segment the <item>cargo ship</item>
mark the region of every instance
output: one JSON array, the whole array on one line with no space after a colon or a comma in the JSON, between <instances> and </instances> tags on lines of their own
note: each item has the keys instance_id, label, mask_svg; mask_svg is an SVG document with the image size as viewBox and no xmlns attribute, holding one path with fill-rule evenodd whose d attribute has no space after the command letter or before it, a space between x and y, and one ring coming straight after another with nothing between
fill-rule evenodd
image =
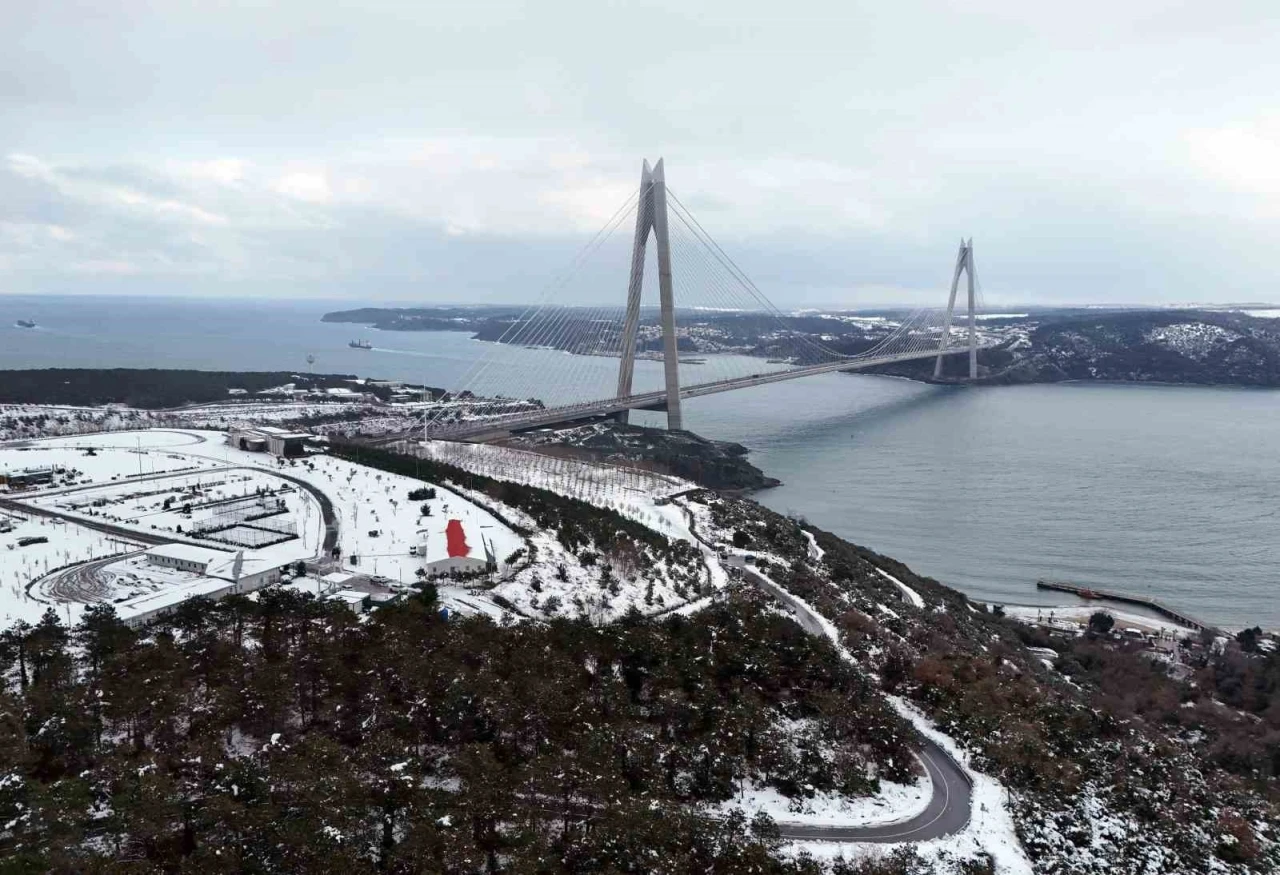
<instances>
[{"instance_id":1,"label":"cargo ship","mask_svg":"<svg viewBox=\"0 0 1280 875\"><path fill-rule=\"evenodd\" d=\"M349 347L356 349L371 350L372 346L370 342L366 340L353 340L349 342Z\"/></svg>"}]
</instances>

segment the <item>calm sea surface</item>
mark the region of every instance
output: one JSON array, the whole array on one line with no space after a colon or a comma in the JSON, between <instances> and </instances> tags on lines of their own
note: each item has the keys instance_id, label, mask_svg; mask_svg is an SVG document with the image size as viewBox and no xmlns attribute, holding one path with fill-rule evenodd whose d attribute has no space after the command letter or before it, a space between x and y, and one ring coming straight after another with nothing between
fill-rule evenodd
<instances>
[{"instance_id":1,"label":"calm sea surface","mask_svg":"<svg viewBox=\"0 0 1280 875\"><path fill-rule=\"evenodd\" d=\"M1071 385L971 389L934 387L886 378L832 374L685 402L687 425L708 437L739 441L752 449L752 461L785 484L757 497L769 507L797 514L983 599L1028 604L1063 602L1033 589L1040 576L1147 594L1224 625L1280 626L1280 392L1151 386ZM243 370L306 370L309 353L317 372L348 372L450 386L492 345L475 343L462 333L383 333L318 322L336 303L179 302L171 300L0 297L0 367L144 367ZM603 388L615 379L617 360L573 357L549 351L501 350L522 395L529 384L551 398L560 373ZM660 385L660 365L638 361L637 388ZM377 349L365 353L345 346L355 336L368 336ZM35 319L36 331L13 328L16 318Z\"/></svg>"}]
</instances>

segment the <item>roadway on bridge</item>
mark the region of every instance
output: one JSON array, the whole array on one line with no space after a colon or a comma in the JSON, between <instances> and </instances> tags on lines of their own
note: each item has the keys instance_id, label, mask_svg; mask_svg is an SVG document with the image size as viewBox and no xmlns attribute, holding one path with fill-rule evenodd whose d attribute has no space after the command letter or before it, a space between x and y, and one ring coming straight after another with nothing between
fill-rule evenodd
<instances>
[{"instance_id":1,"label":"roadway on bridge","mask_svg":"<svg viewBox=\"0 0 1280 875\"><path fill-rule=\"evenodd\" d=\"M931 779L933 793L926 808L916 816L896 823L865 826L814 826L778 823L781 837L794 840L819 840L849 842L889 843L925 841L943 837L962 830L969 823L972 800L972 789L969 778L955 761L938 745L922 735L919 758ZM827 637L826 626L807 605L776 584L748 568L743 568L746 580L790 610L797 623L810 634Z\"/></svg>"},{"instance_id":2,"label":"roadway on bridge","mask_svg":"<svg viewBox=\"0 0 1280 875\"><path fill-rule=\"evenodd\" d=\"M469 421L436 424L428 427L428 437L446 440L487 440L505 436L511 431L556 425L582 419L615 414L630 410L665 410L667 394L665 389L619 397L500 415ZM950 348L878 355L792 369L787 369L682 386L679 393L682 400L834 372L851 372L881 365L927 359L934 359L941 355L957 355L967 351L963 348ZM388 444L414 438L416 429L383 436L371 442L379 444Z\"/></svg>"}]
</instances>

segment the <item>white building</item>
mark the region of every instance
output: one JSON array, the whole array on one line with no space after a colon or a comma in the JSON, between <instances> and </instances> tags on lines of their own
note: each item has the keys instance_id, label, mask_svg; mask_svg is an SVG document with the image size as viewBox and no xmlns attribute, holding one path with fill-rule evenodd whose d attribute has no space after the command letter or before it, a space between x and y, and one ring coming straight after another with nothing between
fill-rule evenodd
<instances>
[{"instance_id":1,"label":"white building","mask_svg":"<svg viewBox=\"0 0 1280 875\"><path fill-rule=\"evenodd\" d=\"M169 544L150 548L145 554L148 564L189 572L238 584L232 591L239 592L249 592L278 581L280 577L280 568L264 559L221 551L186 544Z\"/></svg>"},{"instance_id":2,"label":"white building","mask_svg":"<svg viewBox=\"0 0 1280 875\"><path fill-rule=\"evenodd\" d=\"M207 569L212 562L229 559L231 555L226 552L180 543L175 543L152 547L145 552L147 562L153 565L201 574L205 574Z\"/></svg>"},{"instance_id":3,"label":"white building","mask_svg":"<svg viewBox=\"0 0 1280 875\"><path fill-rule=\"evenodd\" d=\"M341 590L325 597L326 600L339 602L345 604L349 609L358 614L367 612L370 602L370 593L354 590Z\"/></svg>"}]
</instances>

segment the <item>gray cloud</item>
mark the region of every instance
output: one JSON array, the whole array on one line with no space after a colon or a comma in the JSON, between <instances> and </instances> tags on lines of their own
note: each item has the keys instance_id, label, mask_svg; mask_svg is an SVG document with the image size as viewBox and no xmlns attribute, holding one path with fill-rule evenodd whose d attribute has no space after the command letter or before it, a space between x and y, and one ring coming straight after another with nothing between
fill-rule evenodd
<instances>
[{"instance_id":1,"label":"gray cloud","mask_svg":"<svg viewBox=\"0 0 1280 875\"><path fill-rule=\"evenodd\" d=\"M992 301L1234 301L1276 298L1269 253L1280 226L1280 33L1269 3L1181 4L1152 0L1061 6L980 0L961 5L925 2L625 4L482 2L455 4L365 3L359 8L298 2L149 4L104 0L95 3L19 4L0 41L0 293L257 294L423 300L523 300L555 274L636 185L640 157L666 154L671 185L779 305L858 305L931 299L946 279L956 238L974 235L985 293ZM582 284L586 296L611 278L603 265Z\"/></svg>"}]
</instances>

